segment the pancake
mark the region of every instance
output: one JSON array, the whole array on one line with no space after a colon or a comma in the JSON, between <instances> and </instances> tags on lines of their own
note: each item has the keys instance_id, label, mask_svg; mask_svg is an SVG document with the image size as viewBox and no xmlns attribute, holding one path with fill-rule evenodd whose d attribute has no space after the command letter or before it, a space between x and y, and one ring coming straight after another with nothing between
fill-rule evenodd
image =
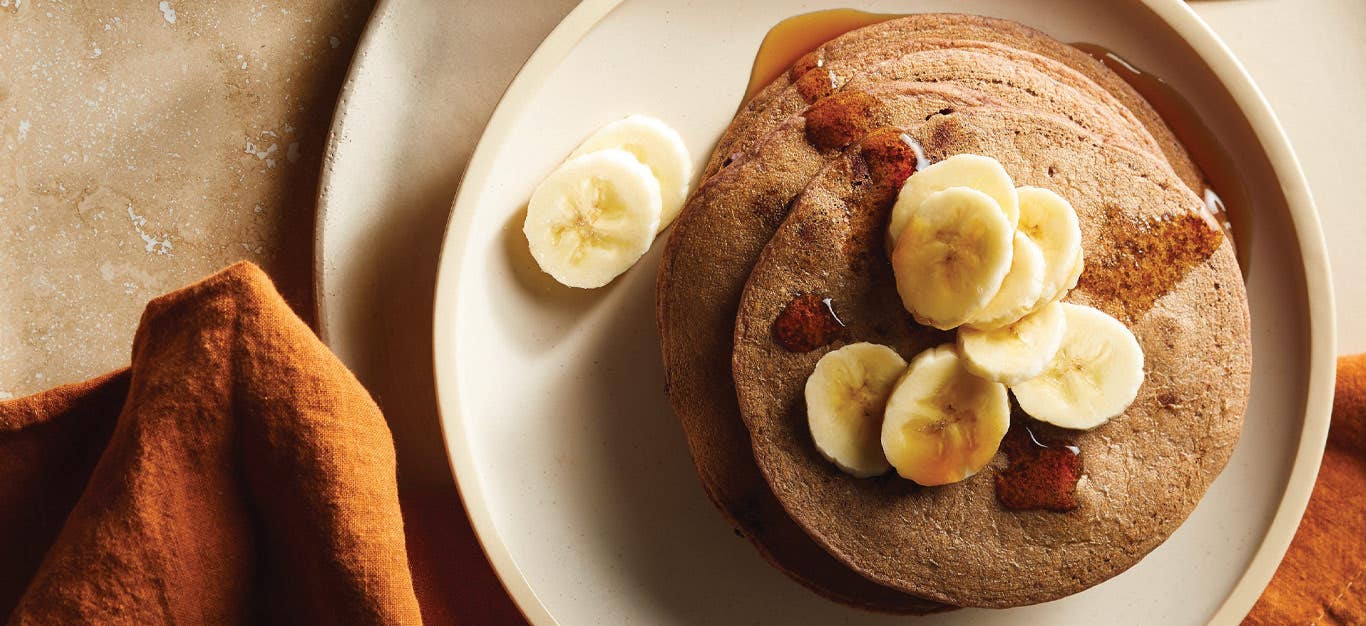
<instances>
[{"instance_id":1,"label":"pancake","mask_svg":"<svg viewBox=\"0 0 1366 626\"><path fill-rule=\"evenodd\" d=\"M878 184L879 167L856 146L830 162L798 198L748 277L734 327L733 369L738 399L758 464L787 513L836 558L871 581L912 594L960 606L1007 607L1048 601L1083 590L1123 572L1167 538L1188 516L1227 461L1238 438L1250 385L1250 333L1246 297L1232 248L1202 211L1202 202L1151 156L1109 143L1060 117L978 106L940 115L905 131L920 142L932 161L960 153L984 154L999 159L1019 184L1052 188L1071 200L1080 217L1087 268L1068 301L1098 307L1129 325L1145 351L1146 379L1134 403L1120 416L1091 431L1068 433L1080 448L1085 473L1076 488L1078 507L1068 513L1004 510L994 496L994 476L1005 466L1002 454L976 476L952 485L923 489L894 476L860 480L843 473L816 452L806 425L802 388L817 359L847 342L869 341L892 346L908 359L927 347L951 341L951 334L915 325L900 305L882 243L896 185ZM771 327L779 312L799 293L830 297L847 328L837 343L805 354L788 352L773 342Z\"/></svg>"},{"instance_id":2,"label":"pancake","mask_svg":"<svg viewBox=\"0 0 1366 626\"><path fill-rule=\"evenodd\" d=\"M684 430L700 480L711 500L739 533L749 539L769 562L808 588L838 601L874 610L901 613L925 613L947 607L873 584L842 565L803 532L779 505L755 463L745 426L741 419L730 372L731 338L740 295L750 270L771 235L783 221L789 204L835 152L821 151L808 142L808 134L838 134L839 123L828 129L808 128L807 118L798 115L786 121L759 149L708 180L692 196L674 225L663 255L657 284L657 311L669 398ZM913 84L886 86L868 96L887 106L878 123L911 125L944 108L977 105L980 99L949 87ZM814 112L818 119L827 108L842 114L841 98L830 98ZM845 130L859 136L861 128L856 126Z\"/></svg>"},{"instance_id":3,"label":"pancake","mask_svg":"<svg viewBox=\"0 0 1366 626\"><path fill-rule=\"evenodd\" d=\"M949 83L978 90L995 90L1001 86L1010 86L1014 92L1047 102L1046 107L1032 106L1064 117L1091 131L1140 151L1146 152L1165 162L1165 156L1151 135L1123 104L1088 78L1060 63L1039 55L996 44L978 43L969 47L960 42L960 46L912 53L874 65L849 79L841 89L865 90L880 82L908 80L933 83Z\"/></svg>"},{"instance_id":4,"label":"pancake","mask_svg":"<svg viewBox=\"0 0 1366 626\"><path fill-rule=\"evenodd\" d=\"M769 135L761 147L703 184L690 199L672 232L660 272L658 312L671 398L686 433L702 483L715 504L764 556L808 586L830 588L817 579L832 576L820 550L795 530L758 476L734 400L734 387L729 375L730 341L738 298L746 277L765 242L785 216L789 200L797 195L827 158L871 128L886 124L909 125L939 111L969 105L990 103L1061 114L1095 109L1094 102L1077 90L1050 83L1048 77L1032 68L980 53L942 50L924 52L924 65L941 64L945 69L923 71L940 83L899 82L870 84L867 90L850 89L822 100ZM1109 128L1120 119L1097 113L1074 114L1121 142L1126 136ZM1007 78L992 81L993 73ZM808 116L820 123L807 124Z\"/></svg>"},{"instance_id":5,"label":"pancake","mask_svg":"<svg viewBox=\"0 0 1366 626\"><path fill-rule=\"evenodd\" d=\"M1051 59L1075 71L1110 94L1122 104L1122 114L1146 129L1172 167L1191 189L1202 190L1203 177L1179 142L1154 109L1120 77L1090 56L1039 31L1012 21L961 14L915 14L862 28L836 38L819 47L790 71L780 76L742 107L734 121L719 141L701 176L702 181L740 155L750 152L757 141L776 124L805 108L807 100L794 83L819 62L821 76L807 77L807 82L826 82L838 89L852 77L881 63L932 46L978 47L999 52L1012 49ZM1062 83L1073 84L1074 76L1064 73L1056 76Z\"/></svg>"}]
</instances>

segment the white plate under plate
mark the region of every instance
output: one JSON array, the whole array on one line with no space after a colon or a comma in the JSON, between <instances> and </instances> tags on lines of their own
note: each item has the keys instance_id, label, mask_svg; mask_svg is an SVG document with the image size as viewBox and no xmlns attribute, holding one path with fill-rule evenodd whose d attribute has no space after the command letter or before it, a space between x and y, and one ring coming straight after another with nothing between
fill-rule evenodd
<instances>
[{"instance_id":1,"label":"white plate under plate","mask_svg":"<svg viewBox=\"0 0 1366 626\"><path fill-rule=\"evenodd\" d=\"M653 313L653 287L659 247L613 285L591 293L562 289L535 270L520 232L520 213L531 190L584 136L611 119L643 111L674 123L692 147L699 164L735 109L756 46L769 26L793 13L852 4L874 11L906 11L901 2L589 0L572 12L537 50L501 101L469 164L442 247L435 313L436 382L447 444L463 498L486 551L511 594L534 623L889 623L897 618L859 613L818 598L766 565L745 540L733 535L702 493L665 397ZM1273 115L1241 67L1196 15L1177 0L1127 0L1097 4L1089 0L922 0L913 9L963 11L1017 19L1066 40L1099 42L1168 80L1189 99L1231 153L1253 197L1254 248L1249 288L1253 316L1254 390L1243 436L1230 464L1187 523L1146 559L1114 580L1058 602L1007 611L964 610L925 619L921 623L1232 623L1243 616L1269 579L1293 533L1309 495L1326 434L1333 375L1332 297L1322 237L1300 169ZM437 106L407 76L378 76L363 94L348 86L348 99L363 97L398 107ZM365 169L342 171L334 153L349 140L344 101L323 181L365 174ZM433 65L430 71L460 71L458 53L449 66Z\"/></svg>"}]
</instances>

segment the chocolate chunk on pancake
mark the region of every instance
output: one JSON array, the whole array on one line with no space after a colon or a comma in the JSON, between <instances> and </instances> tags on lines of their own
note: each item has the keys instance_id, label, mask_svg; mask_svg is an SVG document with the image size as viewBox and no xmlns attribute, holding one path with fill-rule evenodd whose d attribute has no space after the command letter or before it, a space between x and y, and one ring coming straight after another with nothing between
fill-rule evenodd
<instances>
[{"instance_id":1,"label":"chocolate chunk on pancake","mask_svg":"<svg viewBox=\"0 0 1366 626\"><path fill-rule=\"evenodd\" d=\"M828 351L855 341L889 344L909 360L921 349L953 340L951 334L915 325L900 305L882 243L895 187L878 182L877 152L860 145L830 162L801 194L750 274L734 325L733 376L759 468L788 514L835 557L870 580L908 593L962 606L1007 607L1051 600L1086 589L1127 569L1167 538L1188 515L1226 463L1238 437L1250 384L1250 335L1246 297L1232 250L1201 212L1202 202L1151 156L1110 144L1064 119L1041 114L979 107L937 116L907 131L933 160L960 153L982 154L999 160L1019 185L1047 186L1069 199L1080 217L1087 268L1080 286L1066 299L1113 313L1131 328L1146 353L1146 381L1127 411L1094 430L1070 433L1080 451L1084 471L1075 491L1077 507L1069 512L1007 510L997 502L993 479L1007 464L1001 453L978 475L951 485L923 489L893 475L859 480L841 472L816 451L807 428L802 389L817 360ZM772 323L795 295L829 297L846 328L832 345L808 352L790 352L773 341Z\"/></svg>"},{"instance_id":2,"label":"chocolate chunk on pancake","mask_svg":"<svg viewBox=\"0 0 1366 626\"><path fill-rule=\"evenodd\" d=\"M1012 49L1050 59L1085 77L1122 104L1123 116L1145 129L1182 180L1192 189L1202 189L1202 174L1153 108L1124 80L1092 57L1037 30L1010 21L962 14L915 14L855 30L822 45L750 100L737 114L735 121L721 138L700 179L704 180L733 159L752 150L756 142L779 122L803 109L814 95L840 88L851 78L882 63L912 52L941 47L971 48L1019 59L1007 51ZM1054 77L1076 88L1075 74L1061 71ZM827 84L820 92L805 88L806 84ZM1099 108L1108 104L1098 100L1093 106Z\"/></svg>"}]
</instances>

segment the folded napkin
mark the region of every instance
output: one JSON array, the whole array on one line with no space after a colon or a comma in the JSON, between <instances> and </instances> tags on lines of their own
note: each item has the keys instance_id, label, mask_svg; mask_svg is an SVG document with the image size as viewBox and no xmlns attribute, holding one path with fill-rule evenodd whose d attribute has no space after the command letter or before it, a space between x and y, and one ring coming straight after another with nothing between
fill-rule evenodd
<instances>
[{"instance_id":1,"label":"folded napkin","mask_svg":"<svg viewBox=\"0 0 1366 626\"><path fill-rule=\"evenodd\" d=\"M303 623L316 624L421 623L421 617L410 574L395 476L394 447L382 414L359 383L282 301L260 269L241 263L201 283L150 302L135 338L130 369L0 405L0 610L14 624L43 623Z\"/></svg>"},{"instance_id":2,"label":"folded napkin","mask_svg":"<svg viewBox=\"0 0 1366 626\"><path fill-rule=\"evenodd\" d=\"M1249 625L1313 624L1318 625L1366 625L1366 354L1339 358L1332 424L1323 461L1309 505L1291 546L1269 586L1244 622Z\"/></svg>"},{"instance_id":3,"label":"folded napkin","mask_svg":"<svg viewBox=\"0 0 1366 626\"><path fill-rule=\"evenodd\" d=\"M12 624L125 623L389 623L517 624L523 621L484 561L453 491L400 496L396 486L394 448L382 414L356 379L291 311L257 267L240 263L196 285L150 302L135 337L131 367L90 381L0 403L0 612ZM1294 544L1267 592L1247 619L1250 624L1365 624L1366 542L1366 356L1341 359L1333 427L1318 484Z\"/></svg>"}]
</instances>

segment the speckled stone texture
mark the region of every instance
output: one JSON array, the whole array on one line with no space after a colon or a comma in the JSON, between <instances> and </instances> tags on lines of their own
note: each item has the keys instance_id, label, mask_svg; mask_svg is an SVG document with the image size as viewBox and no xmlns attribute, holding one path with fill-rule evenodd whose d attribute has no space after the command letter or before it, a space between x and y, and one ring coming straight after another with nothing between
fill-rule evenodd
<instances>
[{"instance_id":1,"label":"speckled stone texture","mask_svg":"<svg viewBox=\"0 0 1366 626\"><path fill-rule=\"evenodd\" d=\"M0 399L94 376L126 363L140 312L148 300L241 259L253 260L269 271L292 306L307 319L312 317L311 265L315 195L322 150L335 101L354 46L373 4L364 0L307 0L284 2L177 0L114 0L80 1L0 0Z\"/></svg>"}]
</instances>

